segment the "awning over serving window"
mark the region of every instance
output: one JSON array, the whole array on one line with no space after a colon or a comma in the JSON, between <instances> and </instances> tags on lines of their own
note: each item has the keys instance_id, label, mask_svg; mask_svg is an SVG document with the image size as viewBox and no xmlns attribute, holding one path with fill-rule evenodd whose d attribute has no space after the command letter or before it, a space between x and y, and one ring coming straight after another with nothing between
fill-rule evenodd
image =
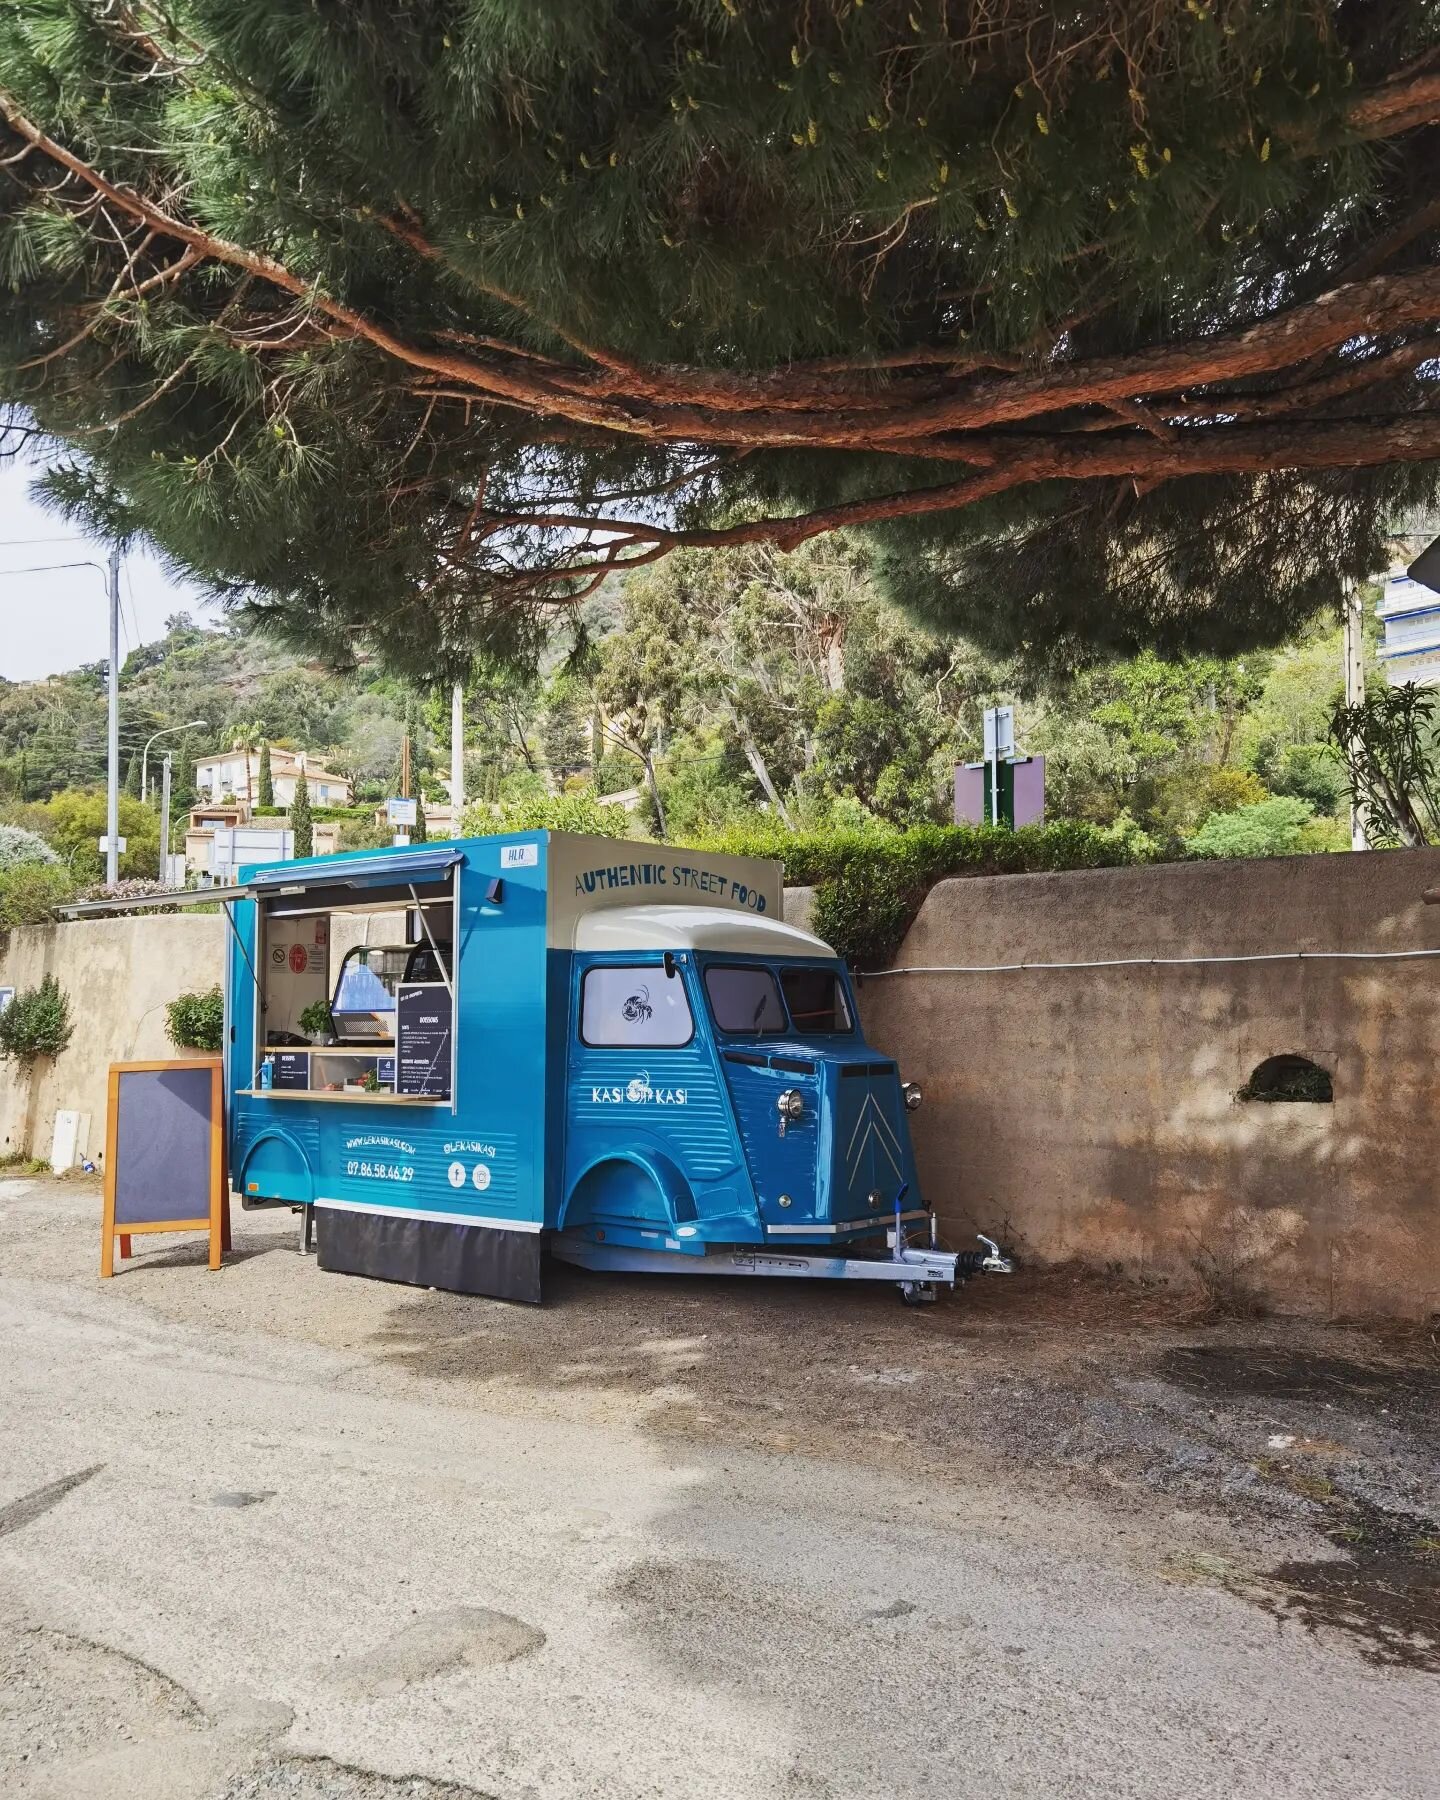
<instances>
[{"instance_id":1,"label":"awning over serving window","mask_svg":"<svg viewBox=\"0 0 1440 1800\"><path fill-rule=\"evenodd\" d=\"M244 887L256 897L307 890L314 887L339 888L401 887L442 881L463 858L462 853L450 847L404 849L349 859L335 858L307 865L279 864L262 869L246 879Z\"/></svg>"},{"instance_id":2,"label":"awning over serving window","mask_svg":"<svg viewBox=\"0 0 1440 1800\"><path fill-rule=\"evenodd\" d=\"M340 904L339 893L345 890L393 890L401 902L409 888L443 882L464 855L452 847L404 849L349 859L335 857L304 864L285 863L263 868L239 884L157 892L147 895L79 903L54 909L61 918L77 918L133 911L171 909L244 900L323 895L334 904Z\"/></svg>"}]
</instances>

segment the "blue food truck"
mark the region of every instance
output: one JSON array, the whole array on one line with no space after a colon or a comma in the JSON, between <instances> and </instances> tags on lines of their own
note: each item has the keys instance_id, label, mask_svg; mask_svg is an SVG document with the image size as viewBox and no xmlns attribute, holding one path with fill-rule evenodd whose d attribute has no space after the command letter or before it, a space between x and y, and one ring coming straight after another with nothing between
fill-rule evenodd
<instances>
[{"instance_id":1,"label":"blue food truck","mask_svg":"<svg viewBox=\"0 0 1440 1800\"><path fill-rule=\"evenodd\" d=\"M884 1280L915 1302L969 1274L1009 1267L993 1243L957 1254L937 1248L931 1214L921 1203L906 1115L922 1096L862 1035L848 972L825 942L785 922L778 863L573 834L533 831L251 867L223 896L233 929L225 996L229 1170L244 1204L298 1207L322 1268L516 1300L540 1301L544 1252L593 1269Z\"/></svg>"}]
</instances>

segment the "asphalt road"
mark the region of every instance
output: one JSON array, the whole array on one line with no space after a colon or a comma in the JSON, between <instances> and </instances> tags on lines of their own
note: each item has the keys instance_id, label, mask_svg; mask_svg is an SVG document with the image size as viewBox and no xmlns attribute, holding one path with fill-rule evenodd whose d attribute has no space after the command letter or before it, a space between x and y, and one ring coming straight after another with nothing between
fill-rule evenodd
<instances>
[{"instance_id":1,"label":"asphalt road","mask_svg":"<svg viewBox=\"0 0 1440 1800\"><path fill-rule=\"evenodd\" d=\"M778 1442L709 1441L656 1428L705 1386L691 1342L652 1332L645 1392L617 1395L598 1341L588 1353L608 1404L527 1405L523 1352L554 1358L537 1313L474 1302L511 1345L501 1376L477 1388L393 1355L396 1313L428 1297L317 1273L275 1219L240 1221L237 1266L209 1276L191 1244L103 1285L92 1277L95 1231L47 1189L0 1182L0 1791L8 1796L148 1800L455 1800L472 1793L514 1800L971 1796L1286 1796L1432 1800L1440 1793L1440 1685L1432 1672L1370 1662L1342 1637L1293 1625L1203 1574L1254 1541L1165 1497L1102 1496L973 1469L959 1448L944 1478L832 1442L823 1455ZM353 1312L350 1340L307 1341L304 1310L322 1295L330 1324ZM563 1372L572 1397L587 1387L583 1342ZM93 1260L61 1278L58 1241ZM188 1321L158 1299L184 1286Z\"/></svg>"}]
</instances>

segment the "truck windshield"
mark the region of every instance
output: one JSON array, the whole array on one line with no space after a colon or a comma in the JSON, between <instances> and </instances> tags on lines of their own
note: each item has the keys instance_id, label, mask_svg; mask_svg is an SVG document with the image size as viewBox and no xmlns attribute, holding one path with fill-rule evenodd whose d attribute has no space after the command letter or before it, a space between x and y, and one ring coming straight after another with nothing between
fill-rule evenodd
<instances>
[{"instance_id":1,"label":"truck windshield","mask_svg":"<svg viewBox=\"0 0 1440 1800\"><path fill-rule=\"evenodd\" d=\"M800 1034L836 1034L850 1032L852 1022L842 986L833 970L801 967L781 969L781 984L794 1028Z\"/></svg>"},{"instance_id":2,"label":"truck windshield","mask_svg":"<svg viewBox=\"0 0 1440 1800\"><path fill-rule=\"evenodd\" d=\"M706 969L705 986L717 1027L723 1032L760 1034L785 1030L787 1019L775 977L769 969L757 966L717 965Z\"/></svg>"}]
</instances>

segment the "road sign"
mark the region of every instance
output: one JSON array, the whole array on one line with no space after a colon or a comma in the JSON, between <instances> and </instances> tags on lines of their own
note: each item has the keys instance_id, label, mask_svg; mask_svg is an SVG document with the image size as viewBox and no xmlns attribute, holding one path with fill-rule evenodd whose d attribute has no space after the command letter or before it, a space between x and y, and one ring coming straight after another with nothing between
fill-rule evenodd
<instances>
[{"instance_id":1,"label":"road sign","mask_svg":"<svg viewBox=\"0 0 1440 1800\"><path fill-rule=\"evenodd\" d=\"M412 798L391 798L387 800L387 815L390 825L397 828L414 827L417 822L417 800Z\"/></svg>"},{"instance_id":2,"label":"road sign","mask_svg":"<svg viewBox=\"0 0 1440 1800\"><path fill-rule=\"evenodd\" d=\"M987 708L984 713L984 755L986 759L1013 756L1015 752L1014 723L1014 706Z\"/></svg>"}]
</instances>

